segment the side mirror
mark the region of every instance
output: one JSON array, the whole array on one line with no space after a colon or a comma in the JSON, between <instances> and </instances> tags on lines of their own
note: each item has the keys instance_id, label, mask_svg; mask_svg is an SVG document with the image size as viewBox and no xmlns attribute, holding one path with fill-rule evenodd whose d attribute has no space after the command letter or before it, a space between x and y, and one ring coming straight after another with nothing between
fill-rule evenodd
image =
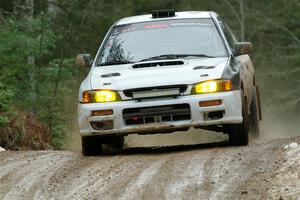
<instances>
[{"instance_id":1,"label":"side mirror","mask_svg":"<svg viewBox=\"0 0 300 200\"><path fill-rule=\"evenodd\" d=\"M90 67L92 65L93 61L92 56L89 54L80 54L78 55L77 56L75 61L76 63L76 65L84 67Z\"/></svg>"},{"instance_id":2,"label":"side mirror","mask_svg":"<svg viewBox=\"0 0 300 200\"><path fill-rule=\"evenodd\" d=\"M240 43L236 43L234 48L234 52L235 56L243 55L248 54L250 54L252 52L253 48L252 43L250 42L238 42Z\"/></svg>"}]
</instances>

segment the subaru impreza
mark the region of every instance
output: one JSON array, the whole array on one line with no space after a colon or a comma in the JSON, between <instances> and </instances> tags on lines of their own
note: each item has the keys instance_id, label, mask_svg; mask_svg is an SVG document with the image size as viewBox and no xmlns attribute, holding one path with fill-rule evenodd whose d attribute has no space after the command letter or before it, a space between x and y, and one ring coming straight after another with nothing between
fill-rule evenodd
<instances>
[{"instance_id":1,"label":"subaru impreza","mask_svg":"<svg viewBox=\"0 0 300 200\"><path fill-rule=\"evenodd\" d=\"M172 10L155 10L152 14L129 17L121 19L110 28L94 58L89 54L79 54L76 59L77 64L91 67L89 72L79 89L78 117L82 146L83 155L96 155L102 153L102 146L107 145L114 149L122 148L124 136L131 134L145 134L168 133L187 130L191 127L221 132L229 135L229 144L234 145L247 145L249 140L249 130L253 131L256 136L259 132L259 122L262 118L260 106L259 88L256 81L255 70L249 55L252 50L252 44L248 42L240 42L219 15L214 12L202 12L198 11L182 12L176 12Z\"/></svg>"}]
</instances>

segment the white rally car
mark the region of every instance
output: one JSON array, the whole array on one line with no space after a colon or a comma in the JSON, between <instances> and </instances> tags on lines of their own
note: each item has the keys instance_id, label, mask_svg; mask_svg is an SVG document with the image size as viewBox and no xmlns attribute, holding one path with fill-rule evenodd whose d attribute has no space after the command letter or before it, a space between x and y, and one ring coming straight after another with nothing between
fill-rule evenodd
<instances>
[{"instance_id":1,"label":"white rally car","mask_svg":"<svg viewBox=\"0 0 300 200\"><path fill-rule=\"evenodd\" d=\"M178 131L187 130L191 127L223 132L229 135L229 141L231 145L247 145L249 129L257 135L259 131L259 122L261 118L260 99L255 77L255 70L248 54L252 51L252 46L250 42L239 42L224 21L215 12L176 12L172 10L158 10L152 12L152 15L143 15L130 17L119 20L111 27L103 41L94 60L90 54L79 54L75 62L79 65L91 66L90 72L80 87L79 93L78 116L80 132L82 143L82 151L84 155L95 155L102 152L102 145L107 145L112 148L121 148L123 143L123 137L129 134L144 134L167 133Z\"/></svg>"}]
</instances>

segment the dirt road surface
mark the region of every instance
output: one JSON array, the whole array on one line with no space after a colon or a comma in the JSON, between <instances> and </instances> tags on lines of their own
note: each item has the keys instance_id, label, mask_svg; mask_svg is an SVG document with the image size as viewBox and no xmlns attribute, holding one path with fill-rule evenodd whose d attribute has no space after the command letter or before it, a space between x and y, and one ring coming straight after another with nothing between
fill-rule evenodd
<instances>
[{"instance_id":1,"label":"dirt road surface","mask_svg":"<svg viewBox=\"0 0 300 200\"><path fill-rule=\"evenodd\" d=\"M116 155L107 155L99 157L83 157L79 152L57 151L34 151L14 152L6 151L0 153L0 199L8 200L19 199L119 199L201 199L291 199L300 200L300 153L299 138L289 138L253 143L246 147L230 147L224 142L196 145L180 146L160 148L129 148Z\"/></svg>"}]
</instances>

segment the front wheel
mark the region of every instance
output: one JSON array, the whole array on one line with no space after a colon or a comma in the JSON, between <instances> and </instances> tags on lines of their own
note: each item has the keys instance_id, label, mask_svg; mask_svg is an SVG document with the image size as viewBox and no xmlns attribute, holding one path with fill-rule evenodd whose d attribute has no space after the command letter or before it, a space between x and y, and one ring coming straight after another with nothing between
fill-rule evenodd
<instances>
[{"instance_id":1,"label":"front wheel","mask_svg":"<svg viewBox=\"0 0 300 200\"><path fill-rule=\"evenodd\" d=\"M99 155L103 153L103 151L107 151L111 153L113 152L117 152L121 150L123 146L124 140L124 138L120 136L84 136L86 137L81 137L82 145L82 154L85 156L92 156Z\"/></svg>"},{"instance_id":2,"label":"front wheel","mask_svg":"<svg viewBox=\"0 0 300 200\"><path fill-rule=\"evenodd\" d=\"M229 141L230 145L239 146L241 146L248 145L249 139L248 132L249 134L249 121L248 108L247 99L248 98L244 97L243 92L241 92L242 100L242 112L243 122L240 124L232 124L228 125L229 131Z\"/></svg>"},{"instance_id":3,"label":"front wheel","mask_svg":"<svg viewBox=\"0 0 300 200\"><path fill-rule=\"evenodd\" d=\"M91 136L84 136L86 137L81 137L82 145L82 153L84 156L88 156L99 155L102 153L102 142L100 138L99 137Z\"/></svg>"}]
</instances>

